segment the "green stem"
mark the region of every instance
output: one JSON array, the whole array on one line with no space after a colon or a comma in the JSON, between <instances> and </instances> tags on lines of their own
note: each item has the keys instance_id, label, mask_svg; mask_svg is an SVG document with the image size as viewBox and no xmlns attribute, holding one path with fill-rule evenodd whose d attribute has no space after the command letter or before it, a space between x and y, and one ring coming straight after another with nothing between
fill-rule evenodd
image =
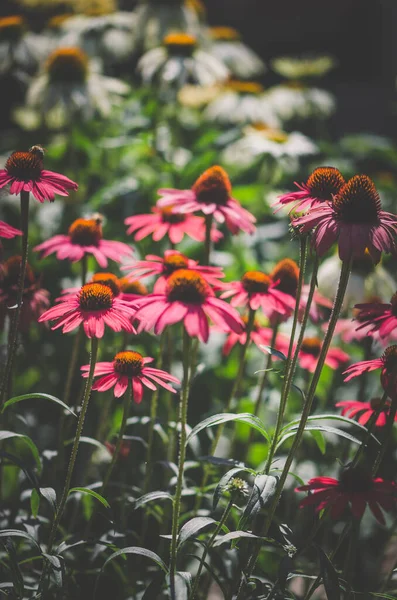
<instances>
[{"instance_id":1,"label":"green stem","mask_svg":"<svg viewBox=\"0 0 397 600\"><path fill-rule=\"evenodd\" d=\"M324 364L342 306L350 274L351 266L351 260L342 263L342 267L337 291L327 331L325 335L323 343L314 374L313 375L308 394L304 404L301 419L277 486L269 509L264 527L263 535L267 535L271 524L286 480L293 460L302 440L308 418L310 414L315 394ZM248 577L252 574L260 549L261 548L257 548L252 556L248 566ZM241 598L242 587L241 584L238 598Z\"/></svg>"},{"instance_id":2,"label":"green stem","mask_svg":"<svg viewBox=\"0 0 397 600\"><path fill-rule=\"evenodd\" d=\"M191 339L184 327L183 336L183 383L179 411L180 433L179 440L179 449L178 472L175 494L173 505L172 528L172 533L170 555L170 564L169 573L170 577L171 599L175 600L175 578L177 562L177 548L179 520L183 482L185 457L186 457L186 431L189 387L189 369L190 359Z\"/></svg>"},{"instance_id":3,"label":"green stem","mask_svg":"<svg viewBox=\"0 0 397 600\"><path fill-rule=\"evenodd\" d=\"M299 276L296 297L296 301L293 318L293 322L291 332L287 359L285 375L288 375L290 368L294 344L297 325L299 316L301 296L306 266L308 245L308 237L306 236L300 239L300 247L299 270Z\"/></svg>"},{"instance_id":4,"label":"green stem","mask_svg":"<svg viewBox=\"0 0 397 600\"><path fill-rule=\"evenodd\" d=\"M211 235L213 219L213 214L205 215L205 239L204 252L204 256L203 265L209 265L210 261L211 247L212 246L211 239Z\"/></svg>"},{"instance_id":5,"label":"green stem","mask_svg":"<svg viewBox=\"0 0 397 600\"><path fill-rule=\"evenodd\" d=\"M254 411L254 415L258 416L259 411L261 403L262 395L266 385L269 372L272 362L272 355L270 352L266 359L264 370L262 374L259 388L255 404ZM270 345L271 348L275 348L277 336L280 324L278 320L277 320L274 326L271 340ZM251 430L250 442L252 441L253 431Z\"/></svg>"},{"instance_id":6,"label":"green stem","mask_svg":"<svg viewBox=\"0 0 397 600\"><path fill-rule=\"evenodd\" d=\"M317 283L317 276L319 260L315 254L309 293L303 317L299 336L293 356L286 368L286 373L282 390L275 431L273 435L272 442L266 464L265 472L269 473L271 466L277 447L279 437L282 426L284 414L296 369L300 349L303 341L307 323L314 294ZM299 312L299 303L297 298L294 318ZM291 340L290 347L291 349Z\"/></svg>"},{"instance_id":7,"label":"green stem","mask_svg":"<svg viewBox=\"0 0 397 600\"><path fill-rule=\"evenodd\" d=\"M393 431L393 427L395 419L397 412L397 393L394 393L391 403L389 414L387 418L387 422L385 428L385 433L384 437L383 442L379 451L372 470L373 477L375 477L381 464L391 439Z\"/></svg>"},{"instance_id":8,"label":"green stem","mask_svg":"<svg viewBox=\"0 0 397 600\"><path fill-rule=\"evenodd\" d=\"M373 431L376 425L377 420L385 404L388 397L388 395L385 391L376 410L372 414L366 425L367 430L366 434L357 451L352 462L352 467L356 467L358 465L361 458L370 440Z\"/></svg>"},{"instance_id":9,"label":"green stem","mask_svg":"<svg viewBox=\"0 0 397 600\"><path fill-rule=\"evenodd\" d=\"M21 262L18 281L18 288L16 301L16 305L10 327L11 329L7 361L4 373L2 378L0 390L0 406L5 402L9 383L12 376L12 371L17 347L18 329L23 301L23 297L28 251L29 214L29 202L30 196L29 192L21 191L20 195L21 213L22 247L22 251Z\"/></svg>"},{"instance_id":10,"label":"green stem","mask_svg":"<svg viewBox=\"0 0 397 600\"><path fill-rule=\"evenodd\" d=\"M201 557L196 577L191 594L188 600L194 600L197 593L200 579L202 571L204 566L205 560L217 536L218 536L227 520L232 508L234 500L235 495L233 493L222 515L220 520L217 525L205 548Z\"/></svg>"},{"instance_id":11,"label":"green stem","mask_svg":"<svg viewBox=\"0 0 397 600\"><path fill-rule=\"evenodd\" d=\"M343 578L346 582L346 600L351 596L352 579L353 579L356 561L357 549L358 544L359 534L361 519L352 518L352 530L349 542L347 556L344 561Z\"/></svg>"},{"instance_id":12,"label":"green stem","mask_svg":"<svg viewBox=\"0 0 397 600\"><path fill-rule=\"evenodd\" d=\"M74 441L69 462L66 478L60 502L53 521L48 546L48 553L51 553L52 548L59 523L62 517L69 492L70 484L73 473L84 423L90 397L94 375L95 366L98 352L98 339L94 337L91 341L90 368L82 401L81 408Z\"/></svg>"}]
</instances>

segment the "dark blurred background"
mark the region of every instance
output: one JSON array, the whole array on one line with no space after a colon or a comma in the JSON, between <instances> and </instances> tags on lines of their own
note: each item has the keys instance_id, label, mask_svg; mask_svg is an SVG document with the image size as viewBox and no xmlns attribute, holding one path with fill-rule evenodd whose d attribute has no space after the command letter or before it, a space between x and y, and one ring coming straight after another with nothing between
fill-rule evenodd
<instances>
[{"instance_id":1,"label":"dark blurred background","mask_svg":"<svg viewBox=\"0 0 397 600\"><path fill-rule=\"evenodd\" d=\"M336 94L339 102L339 108L335 126L340 133L347 131L367 131L394 136L396 132L397 99L395 86L397 71L397 0L306 0L204 0L207 10L208 20L211 25L230 25L241 32L245 41L265 59L286 54L298 55L304 53L329 53L337 58L339 66L321 82L321 86L328 88ZM39 29L48 17L48 10L45 15L37 8L27 14L32 27ZM14 14L21 9L16 0L0 0L0 15ZM120 8L130 9L136 6L136 0L119 0ZM277 82L277 77L268 72L265 77L265 85ZM62 6L54 3L53 14L62 11Z\"/></svg>"}]
</instances>

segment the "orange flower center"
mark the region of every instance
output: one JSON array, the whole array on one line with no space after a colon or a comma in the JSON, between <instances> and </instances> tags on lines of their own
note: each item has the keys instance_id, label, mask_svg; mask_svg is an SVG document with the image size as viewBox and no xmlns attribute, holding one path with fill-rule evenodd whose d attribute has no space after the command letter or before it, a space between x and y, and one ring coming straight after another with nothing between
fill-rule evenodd
<instances>
[{"instance_id":1,"label":"orange flower center","mask_svg":"<svg viewBox=\"0 0 397 600\"><path fill-rule=\"evenodd\" d=\"M171 274L180 269L187 269L188 265L188 258L180 253L174 253L164 257L163 266L163 273L167 276L171 275Z\"/></svg>"},{"instance_id":2,"label":"orange flower center","mask_svg":"<svg viewBox=\"0 0 397 600\"><path fill-rule=\"evenodd\" d=\"M164 223L176 224L181 223L185 221L187 217L187 215L180 213L173 213L173 208L172 206L168 206L161 209L161 218Z\"/></svg>"},{"instance_id":3,"label":"orange flower center","mask_svg":"<svg viewBox=\"0 0 397 600\"><path fill-rule=\"evenodd\" d=\"M206 204L210 204L225 205L230 197L232 188L229 178L225 170L219 166L213 166L205 171L195 182L192 188L196 195L197 201Z\"/></svg>"},{"instance_id":4,"label":"orange flower center","mask_svg":"<svg viewBox=\"0 0 397 600\"><path fill-rule=\"evenodd\" d=\"M375 411L381 406L382 402L382 398L380 397L375 397L370 400L370 405L371 409ZM386 400L386 402L384 406L384 409L387 410L390 406L390 401L388 400Z\"/></svg>"},{"instance_id":5,"label":"orange flower center","mask_svg":"<svg viewBox=\"0 0 397 600\"><path fill-rule=\"evenodd\" d=\"M217 41L233 41L240 40L240 33L235 29L230 27L222 26L217 27L210 27L209 31L211 38Z\"/></svg>"},{"instance_id":6,"label":"orange flower center","mask_svg":"<svg viewBox=\"0 0 397 600\"><path fill-rule=\"evenodd\" d=\"M123 293L127 293L141 295L147 295L148 291L146 287L140 281L136 280L131 281L126 277L124 277L120 279L119 278L118 282L120 286Z\"/></svg>"},{"instance_id":7,"label":"orange flower center","mask_svg":"<svg viewBox=\"0 0 397 600\"><path fill-rule=\"evenodd\" d=\"M36 151L37 150L32 149L27 152L20 152L18 151L11 154L6 163L5 168L9 175L21 181L35 181L40 178L43 167L43 155Z\"/></svg>"},{"instance_id":8,"label":"orange flower center","mask_svg":"<svg viewBox=\"0 0 397 600\"><path fill-rule=\"evenodd\" d=\"M358 466L353 468L347 468L341 472L339 479L339 487L344 493L349 494L365 493L370 491L373 486L373 480L369 472L368 472L362 467Z\"/></svg>"},{"instance_id":9,"label":"orange flower center","mask_svg":"<svg viewBox=\"0 0 397 600\"><path fill-rule=\"evenodd\" d=\"M112 308L114 296L112 290L106 285L99 283L90 283L83 285L78 295L79 304L81 309L87 311L100 311Z\"/></svg>"},{"instance_id":10,"label":"orange flower center","mask_svg":"<svg viewBox=\"0 0 397 600\"><path fill-rule=\"evenodd\" d=\"M309 189L312 196L324 201L331 201L333 196L339 192L345 183L345 181L339 170L333 167L319 167L314 170L307 180L306 184Z\"/></svg>"},{"instance_id":11,"label":"orange flower center","mask_svg":"<svg viewBox=\"0 0 397 600\"><path fill-rule=\"evenodd\" d=\"M119 295L121 290L121 286L118 278L112 273L103 272L94 274L91 280L91 283L100 283L109 287L115 297Z\"/></svg>"},{"instance_id":12,"label":"orange flower center","mask_svg":"<svg viewBox=\"0 0 397 600\"><path fill-rule=\"evenodd\" d=\"M47 23L47 27L51 29L58 29L62 27L67 20L74 16L73 13L66 13L62 14L56 15L49 19Z\"/></svg>"},{"instance_id":13,"label":"orange flower center","mask_svg":"<svg viewBox=\"0 0 397 600\"><path fill-rule=\"evenodd\" d=\"M83 246L98 246L99 242L102 238L102 221L99 219L85 219L81 218L74 221L69 228L68 233L71 243Z\"/></svg>"},{"instance_id":14,"label":"orange flower center","mask_svg":"<svg viewBox=\"0 0 397 600\"><path fill-rule=\"evenodd\" d=\"M303 339L301 347L301 351L314 357L318 357L320 353L321 349L322 343L320 339L316 337L309 337Z\"/></svg>"},{"instance_id":15,"label":"orange flower center","mask_svg":"<svg viewBox=\"0 0 397 600\"><path fill-rule=\"evenodd\" d=\"M18 15L11 16L0 18L0 40L8 40L6 41L18 40L21 36L25 28L25 21L23 17Z\"/></svg>"},{"instance_id":16,"label":"orange flower center","mask_svg":"<svg viewBox=\"0 0 397 600\"><path fill-rule=\"evenodd\" d=\"M259 271L248 271L243 275L242 279L242 283L243 287L248 294L263 293L267 293L267 292L272 281L269 275Z\"/></svg>"},{"instance_id":17,"label":"orange flower center","mask_svg":"<svg viewBox=\"0 0 397 600\"><path fill-rule=\"evenodd\" d=\"M381 203L379 195L372 180L367 175L356 175L345 184L334 199L333 206L340 221L351 224L377 224L379 220L379 213L381 210Z\"/></svg>"},{"instance_id":18,"label":"orange flower center","mask_svg":"<svg viewBox=\"0 0 397 600\"><path fill-rule=\"evenodd\" d=\"M189 304L202 304L209 294L209 287L205 280L199 273L192 270L182 269L176 271L168 278L167 283L166 295L170 302L179 301Z\"/></svg>"},{"instance_id":19,"label":"orange flower center","mask_svg":"<svg viewBox=\"0 0 397 600\"><path fill-rule=\"evenodd\" d=\"M294 297L296 296L299 277L299 268L296 262L289 258L281 260L279 263L277 263L270 275L271 279L276 282L278 280L277 289Z\"/></svg>"},{"instance_id":20,"label":"orange flower center","mask_svg":"<svg viewBox=\"0 0 397 600\"><path fill-rule=\"evenodd\" d=\"M254 82L246 81L234 80L230 80L226 83L226 87L231 90L241 94L256 95L263 93L264 89L262 85L258 83Z\"/></svg>"},{"instance_id":21,"label":"orange flower center","mask_svg":"<svg viewBox=\"0 0 397 600\"><path fill-rule=\"evenodd\" d=\"M164 37L163 44L171 55L175 55L190 56L193 52L197 44L197 40L195 36L182 32L177 32L173 33L170 33Z\"/></svg>"},{"instance_id":22,"label":"orange flower center","mask_svg":"<svg viewBox=\"0 0 397 600\"><path fill-rule=\"evenodd\" d=\"M397 317L397 292L395 292L392 297L390 301L391 305L391 311L393 315L393 316Z\"/></svg>"},{"instance_id":23,"label":"orange flower center","mask_svg":"<svg viewBox=\"0 0 397 600\"><path fill-rule=\"evenodd\" d=\"M47 60L46 67L50 80L54 83L83 83L86 79L88 71L88 57L80 48L74 47L64 47L56 50L51 53Z\"/></svg>"},{"instance_id":24,"label":"orange flower center","mask_svg":"<svg viewBox=\"0 0 397 600\"><path fill-rule=\"evenodd\" d=\"M1 284L3 288L8 288L17 287L19 283L19 279L21 267L21 263L22 259L20 255L16 255L9 258L4 262L3 267L4 278L2 284ZM35 284L36 279L33 271L30 265L28 263L26 266L25 275L24 288L28 288Z\"/></svg>"},{"instance_id":25,"label":"orange flower center","mask_svg":"<svg viewBox=\"0 0 397 600\"><path fill-rule=\"evenodd\" d=\"M114 370L118 373L131 377L138 376L142 373L142 370L144 365L143 361L143 357L140 353L133 351L124 351L116 354L114 358L113 364Z\"/></svg>"},{"instance_id":26,"label":"orange flower center","mask_svg":"<svg viewBox=\"0 0 397 600\"><path fill-rule=\"evenodd\" d=\"M383 364L384 362L384 367L389 374L397 375L397 345L394 345L387 347L382 356Z\"/></svg>"}]
</instances>

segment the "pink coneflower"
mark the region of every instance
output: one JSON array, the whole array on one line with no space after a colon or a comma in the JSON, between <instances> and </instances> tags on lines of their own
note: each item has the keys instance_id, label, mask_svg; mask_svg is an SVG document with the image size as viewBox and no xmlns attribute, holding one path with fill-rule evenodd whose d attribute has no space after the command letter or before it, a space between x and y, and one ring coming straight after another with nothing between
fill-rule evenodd
<instances>
[{"instance_id":1,"label":"pink coneflower","mask_svg":"<svg viewBox=\"0 0 397 600\"><path fill-rule=\"evenodd\" d=\"M143 357L140 353L133 351L122 351L115 355L113 362L98 362L95 366L94 376L101 376L93 385L92 389L102 392L114 387L114 397L120 397L126 392L129 382L132 382L133 398L136 403L140 403L143 396L143 386L155 391L157 384L175 394L175 389L166 382L181 383L177 378L162 370L145 366L150 363L155 359L148 357ZM86 365L81 368L83 377L88 377L90 366Z\"/></svg>"},{"instance_id":2,"label":"pink coneflower","mask_svg":"<svg viewBox=\"0 0 397 600\"><path fill-rule=\"evenodd\" d=\"M302 212L308 209L312 209L322 205L326 201L330 202L333 198L341 189L346 182L339 170L333 167L317 167L311 174L305 183L300 183L294 182L300 191L290 192L280 196L274 206L293 204L291 211Z\"/></svg>"},{"instance_id":3,"label":"pink coneflower","mask_svg":"<svg viewBox=\"0 0 397 600\"><path fill-rule=\"evenodd\" d=\"M356 175L348 181L334 198L332 203L327 203L323 206L313 209L305 216L293 220L293 226L299 227L303 234L313 230L312 244L318 254L322 255L327 252L334 242L338 241L339 256L342 261L348 261L351 257L360 258L364 256L366 248L375 261L379 261L382 252L392 252L396 250L397 217L393 214L382 211L380 197L371 179L364 175Z\"/></svg>"},{"instance_id":4,"label":"pink coneflower","mask_svg":"<svg viewBox=\"0 0 397 600\"><path fill-rule=\"evenodd\" d=\"M14 238L15 236L22 235L22 231L13 227L10 225L2 221L0 221L0 237L2 237L8 239Z\"/></svg>"},{"instance_id":5,"label":"pink coneflower","mask_svg":"<svg viewBox=\"0 0 397 600\"><path fill-rule=\"evenodd\" d=\"M256 319L254 323L250 338L253 343L259 347L263 345L266 346L270 345L273 335L273 331L271 328L262 326ZM222 350L222 353L226 356L230 353L234 346L238 343L244 346L246 342L246 330L239 334L232 331L228 335ZM288 352L288 338L279 333L276 340L275 349L285 354ZM248 321L248 317L241 317L246 328Z\"/></svg>"},{"instance_id":6,"label":"pink coneflower","mask_svg":"<svg viewBox=\"0 0 397 600\"><path fill-rule=\"evenodd\" d=\"M359 342L368 337L370 327L363 328L359 330L356 328L358 327L357 322L352 319L339 319L335 327L334 334L340 336L342 340L346 343L350 343L354 341L358 341ZM323 328L325 332L328 326L329 325L324 324Z\"/></svg>"},{"instance_id":7,"label":"pink coneflower","mask_svg":"<svg viewBox=\"0 0 397 600\"><path fill-rule=\"evenodd\" d=\"M92 254L102 268L107 267L108 262L108 258L116 262L121 262L123 258L132 256L133 252L132 248L126 244L121 242L102 239L102 217L98 217L85 219L81 218L74 221L70 227L67 235L57 235L39 245L34 248L35 251L42 252L42 259L56 252L56 257L60 260L68 259L72 262L78 262L87 254Z\"/></svg>"},{"instance_id":8,"label":"pink coneflower","mask_svg":"<svg viewBox=\"0 0 397 600\"><path fill-rule=\"evenodd\" d=\"M170 275L179 269L192 270L199 272L208 283L216 287L220 286L218 279L223 278L224 274L222 269L218 267L203 266L199 265L197 261L190 259L179 251L173 250L166 250L163 257L152 255L147 255L144 261L136 261L134 264L121 267L121 270L129 271L127 279L145 278L151 276L159 276L155 284L153 292L158 293L164 293L166 286L166 282Z\"/></svg>"},{"instance_id":9,"label":"pink coneflower","mask_svg":"<svg viewBox=\"0 0 397 600\"><path fill-rule=\"evenodd\" d=\"M360 330L364 328L371 334L377 332L381 339L388 338L394 330L397 330L397 291L392 297L389 304L379 303L368 303L355 305L355 307L358 311L357 319L360 323L357 329Z\"/></svg>"},{"instance_id":10,"label":"pink coneflower","mask_svg":"<svg viewBox=\"0 0 397 600\"><path fill-rule=\"evenodd\" d=\"M200 272L187 269L181 269L176 271L168 278L164 293L155 293L136 300L135 304L138 308L135 318L141 321L138 331L148 330L154 327L155 334L162 333L166 326L182 321L188 334L193 337L197 337L204 342L208 342L209 332L208 318L225 332L233 331L239 334L242 333L244 325L237 311L222 300L215 297L213 290Z\"/></svg>"},{"instance_id":11,"label":"pink coneflower","mask_svg":"<svg viewBox=\"0 0 397 600\"><path fill-rule=\"evenodd\" d=\"M397 391L397 345L392 345L385 350L380 358L359 362L350 366L344 373L346 375L345 382L349 381L354 378L364 373L379 369L381 369L381 383L384 390L392 397L394 397Z\"/></svg>"},{"instance_id":12,"label":"pink coneflower","mask_svg":"<svg viewBox=\"0 0 397 600\"><path fill-rule=\"evenodd\" d=\"M205 238L205 219L191 214L177 213L173 212L173 205L161 208L157 207L152 208L152 214L141 214L131 216L125 219L124 223L128 225L127 234L134 234L135 241L139 241L152 234L153 241L159 241L167 234L172 244L177 244L181 242L185 234L199 242L204 242ZM211 231L211 239L215 242L222 238L222 233L218 231L213 227Z\"/></svg>"},{"instance_id":13,"label":"pink coneflower","mask_svg":"<svg viewBox=\"0 0 397 600\"><path fill-rule=\"evenodd\" d=\"M29 264L26 267L21 309L18 329L24 333L28 332L32 322L37 320L50 304L48 291L42 288L40 278L36 278L34 273ZM2 271L0 281L0 322L2 326L7 315L10 314L10 308L16 306L17 302L20 271L21 269L21 256L13 256L6 261L2 266Z\"/></svg>"},{"instance_id":14,"label":"pink coneflower","mask_svg":"<svg viewBox=\"0 0 397 600\"><path fill-rule=\"evenodd\" d=\"M56 194L63 196L68 196L68 190L76 190L79 185L63 175L43 169L43 162L44 150L39 146L34 146L27 152L14 152L8 159L4 169L0 170L0 188L1 188L11 183L9 193L17 195L22 191L31 192L36 199L42 203L46 200L53 202Z\"/></svg>"},{"instance_id":15,"label":"pink coneflower","mask_svg":"<svg viewBox=\"0 0 397 600\"><path fill-rule=\"evenodd\" d=\"M260 271L248 271L243 276L241 281L236 281L223 284L222 288L227 290L221 294L221 298L231 298L231 306L247 306L253 310L257 310L261 307L264 314L270 317L275 313L282 315L290 315L295 305L295 301L292 296L277 289L277 283L272 280L270 276Z\"/></svg>"},{"instance_id":16,"label":"pink coneflower","mask_svg":"<svg viewBox=\"0 0 397 600\"><path fill-rule=\"evenodd\" d=\"M125 460L129 457L131 449L131 442L129 441L123 441L121 444L118 456L118 460L122 460L121 461ZM106 441L104 445L105 445L110 454L113 456L114 453L116 449L116 445Z\"/></svg>"},{"instance_id":17,"label":"pink coneflower","mask_svg":"<svg viewBox=\"0 0 397 600\"><path fill-rule=\"evenodd\" d=\"M306 491L312 492L300 504L300 508L310 505L316 505L316 513L330 506L331 518L339 519L349 504L353 515L356 519L361 519L363 515L367 505L379 523L386 524L381 508L386 511L392 510L396 503L396 486L393 482L385 481L380 478L373 478L360 467L345 469L341 474L339 480L328 477L315 477L306 484L295 489L299 492Z\"/></svg>"},{"instance_id":18,"label":"pink coneflower","mask_svg":"<svg viewBox=\"0 0 397 600\"><path fill-rule=\"evenodd\" d=\"M315 337L308 337L303 339L299 355L299 363L302 368L307 370L312 373L315 371L322 346L322 339ZM338 368L349 360L349 355L337 348L330 348L327 353L325 360L325 364L334 369Z\"/></svg>"},{"instance_id":19,"label":"pink coneflower","mask_svg":"<svg viewBox=\"0 0 397 600\"><path fill-rule=\"evenodd\" d=\"M225 224L233 235L241 231L252 234L255 230L255 217L241 206L238 201L231 196L232 188L228 175L221 166L213 166L203 173L189 190L161 189L157 192L163 197L156 204L161 208L171 206L174 213L188 213L201 212L205 215L212 215L217 222Z\"/></svg>"},{"instance_id":20,"label":"pink coneflower","mask_svg":"<svg viewBox=\"0 0 397 600\"><path fill-rule=\"evenodd\" d=\"M69 332L77 328L82 322L86 335L90 338L94 337L99 338L104 336L105 324L118 333L122 330L132 333L136 332L130 321L136 311L131 304L114 296L109 286L98 283L87 283L75 295L68 294L58 299L59 303L48 310L39 318L39 322L54 320L55 324L52 329L63 328L63 333Z\"/></svg>"},{"instance_id":21,"label":"pink coneflower","mask_svg":"<svg viewBox=\"0 0 397 600\"><path fill-rule=\"evenodd\" d=\"M383 399L378 397L376 398L372 398L370 402L363 402L350 400L338 402L335 406L342 409L341 414L351 419L355 416L359 414L358 422L363 425L367 423L373 414L373 413L377 411ZM390 410L390 400L387 400L376 421L376 426L381 427L385 426ZM394 420L397 421L397 414Z\"/></svg>"}]
</instances>

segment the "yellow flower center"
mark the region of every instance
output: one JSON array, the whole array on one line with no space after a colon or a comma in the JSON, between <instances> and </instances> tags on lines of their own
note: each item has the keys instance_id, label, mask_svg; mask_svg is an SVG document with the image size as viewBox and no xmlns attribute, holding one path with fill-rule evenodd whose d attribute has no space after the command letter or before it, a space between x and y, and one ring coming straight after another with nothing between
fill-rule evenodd
<instances>
[{"instance_id":1,"label":"yellow flower center","mask_svg":"<svg viewBox=\"0 0 397 600\"><path fill-rule=\"evenodd\" d=\"M167 277L177 270L182 269L187 269L188 265L188 258L184 255L180 253L174 253L164 257L163 266L163 272Z\"/></svg>"},{"instance_id":2,"label":"yellow flower center","mask_svg":"<svg viewBox=\"0 0 397 600\"><path fill-rule=\"evenodd\" d=\"M14 152L8 159L5 166L5 170L13 177L22 181L35 181L40 178L43 167L43 155L36 151L34 146L32 149L27 152Z\"/></svg>"},{"instance_id":3,"label":"yellow flower center","mask_svg":"<svg viewBox=\"0 0 397 600\"><path fill-rule=\"evenodd\" d=\"M112 290L106 285L99 283L90 283L83 285L78 295L79 304L81 309L87 311L100 311L112 308L114 296Z\"/></svg>"},{"instance_id":4,"label":"yellow flower center","mask_svg":"<svg viewBox=\"0 0 397 600\"><path fill-rule=\"evenodd\" d=\"M319 167L314 170L309 177L306 184L310 191L312 196L325 201L326 200L331 201L333 196L339 192L345 183L345 181L339 170L333 167Z\"/></svg>"},{"instance_id":5,"label":"yellow flower center","mask_svg":"<svg viewBox=\"0 0 397 600\"><path fill-rule=\"evenodd\" d=\"M229 80L225 85L227 89L229 89L233 91L241 94L254 95L258 95L263 93L264 89L262 85L258 83L249 81L233 80Z\"/></svg>"},{"instance_id":6,"label":"yellow flower center","mask_svg":"<svg viewBox=\"0 0 397 600\"><path fill-rule=\"evenodd\" d=\"M131 281L126 277L124 277L120 279L119 278L118 282L120 286L123 293L127 293L141 295L147 295L148 291L146 287L140 281L136 280Z\"/></svg>"},{"instance_id":7,"label":"yellow flower center","mask_svg":"<svg viewBox=\"0 0 397 600\"><path fill-rule=\"evenodd\" d=\"M194 50L197 44L197 40L195 36L182 32L176 32L174 33L170 33L164 37L163 44L167 49L171 55L175 55L190 56Z\"/></svg>"},{"instance_id":8,"label":"yellow flower center","mask_svg":"<svg viewBox=\"0 0 397 600\"><path fill-rule=\"evenodd\" d=\"M74 16L73 13L64 13L62 14L56 15L50 18L47 23L47 27L50 29L58 29L62 27L67 20Z\"/></svg>"},{"instance_id":9,"label":"yellow flower center","mask_svg":"<svg viewBox=\"0 0 397 600\"><path fill-rule=\"evenodd\" d=\"M347 182L340 190L333 200L333 205L339 219L345 223L354 224L377 224L379 220L379 213L381 210L381 203L379 195L372 180L367 175L356 175Z\"/></svg>"},{"instance_id":10,"label":"yellow flower center","mask_svg":"<svg viewBox=\"0 0 397 600\"><path fill-rule=\"evenodd\" d=\"M0 40L16 40L20 38L24 32L26 23L23 17L18 15L11 16L0 18Z\"/></svg>"},{"instance_id":11,"label":"yellow flower center","mask_svg":"<svg viewBox=\"0 0 397 600\"><path fill-rule=\"evenodd\" d=\"M318 357L320 353L321 349L322 343L320 339L316 337L308 337L303 339L301 347L301 351L314 357Z\"/></svg>"},{"instance_id":12,"label":"yellow flower center","mask_svg":"<svg viewBox=\"0 0 397 600\"><path fill-rule=\"evenodd\" d=\"M83 246L98 246L99 242L102 238L102 223L101 219L85 219L81 218L74 221L69 228L68 233L71 243Z\"/></svg>"},{"instance_id":13,"label":"yellow flower center","mask_svg":"<svg viewBox=\"0 0 397 600\"><path fill-rule=\"evenodd\" d=\"M196 181L192 187L193 192L195 192L198 202L209 204L225 205L230 197L232 188L230 180L225 170L219 166L213 166L205 171Z\"/></svg>"},{"instance_id":14,"label":"yellow flower center","mask_svg":"<svg viewBox=\"0 0 397 600\"><path fill-rule=\"evenodd\" d=\"M179 301L190 304L202 304L209 294L209 287L205 280L199 273L192 270L182 269L176 271L168 278L167 283L166 293L168 300L172 302Z\"/></svg>"},{"instance_id":15,"label":"yellow flower center","mask_svg":"<svg viewBox=\"0 0 397 600\"><path fill-rule=\"evenodd\" d=\"M87 56L80 48L74 47L64 47L53 51L47 59L46 68L51 82L63 84L72 83L82 83L87 79L89 61Z\"/></svg>"},{"instance_id":16,"label":"yellow flower center","mask_svg":"<svg viewBox=\"0 0 397 600\"><path fill-rule=\"evenodd\" d=\"M296 262L289 258L281 260L279 263L277 263L270 275L271 279L277 283L278 280L277 289L283 292L295 297L298 285L299 275L299 268Z\"/></svg>"},{"instance_id":17,"label":"yellow flower center","mask_svg":"<svg viewBox=\"0 0 397 600\"><path fill-rule=\"evenodd\" d=\"M260 134L264 137L269 140L280 144L288 142L288 134L278 129L272 128L265 124L266 123L256 122L250 128L255 129L253 130Z\"/></svg>"},{"instance_id":18,"label":"yellow flower center","mask_svg":"<svg viewBox=\"0 0 397 600\"><path fill-rule=\"evenodd\" d=\"M143 361L143 357L140 353L133 351L124 351L116 354L114 358L113 364L114 370L118 373L131 377L139 376L142 372L143 367L144 365Z\"/></svg>"},{"instance_id":19,"label":"yellow flower center","mask_svg":"<svg viewBox=\"0 0 397 600\"><path fill-rule=\"evenodd\" d=\"M91 280L91 283L100 283L109 287L115 297L119 295L121 290L121 286L119 281L115 274L104 272L94 274Z\"/></svg>"},{"instance_id":20,"label":"yellow flower center","mask_svg":"<svg viewBox=\"0 0 397 600\"><path fill-rule=\"evenodd\" d=\"M210 27L209 31L211 38L216 41L235 41L240 40L241 37L239 32L235 29L230 27L224 26L217 27Z\"/></svg>"},{"instance_id":21,"label":"yellow flower center","mask_svg":"<svg viewBox=\"0 0 397 600\"><path fill-rule=\"evenodd\" d=\"M248 271L243 275L242 280L242 285L245 290L249 295L257 293L267 293L267 292L272 281L268 274L258 271Z\"/></svg>"}]
</instances>

